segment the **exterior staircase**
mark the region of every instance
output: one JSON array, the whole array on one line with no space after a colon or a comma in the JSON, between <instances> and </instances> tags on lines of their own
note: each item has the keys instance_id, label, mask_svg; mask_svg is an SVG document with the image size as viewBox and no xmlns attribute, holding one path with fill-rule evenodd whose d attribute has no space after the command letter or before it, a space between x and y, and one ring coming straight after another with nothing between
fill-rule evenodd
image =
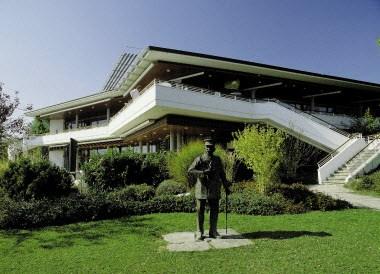
<instances>
[{"instance_id":1,"label":"exterior staircase","mask_svg":"<svg viewBox=\"0 0 380 274\"><path fill-rule=\"evenodd\" d=\"M352 178L356 175L364 173L369 171L377 167L379 163L378 157L380 154L380 147L379 149L380 140L376 139L369 142L367 146L358 153L351 159L348 161L321 183L326 184L345 184L348 180Z\"/></svg>"}]
</instances>

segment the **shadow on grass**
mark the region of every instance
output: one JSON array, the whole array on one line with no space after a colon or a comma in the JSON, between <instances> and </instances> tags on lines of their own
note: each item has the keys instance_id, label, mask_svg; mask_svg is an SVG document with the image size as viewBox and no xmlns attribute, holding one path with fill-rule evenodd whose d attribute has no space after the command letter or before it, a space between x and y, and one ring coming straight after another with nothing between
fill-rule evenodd
<instances>
[{"instance_id":1,"label":"shadow on grass","mask_svg":"<svg viewBox=\"0 0 380 274\"><path fill-rule=\"evenodd\" d=\"M308 236L311 237L327 237L332 236L332 234L325 232L298 231L259 231L257 232L245 233L241 235L243 238L254 239L274 239L278 240L289 239L300 237Z\"/></svg>"},{"instance_id":2,"label":"shadow on grass","mask_svg":"<svg viewBox=\"0 0 380 274\"><path fill-rule=\"evenodd\" d=\"M85 223L79 223L61 226L45 228L31 231L25 230L12 230L1 233L6 237L14 239L14 244L7 250L10 252L17 249L22 243L29 240L36 241L38 247L45 249L65 248L77 245L87 246L92 245L99 245L104 244L107 240L112 238L116 239L121 237L137 235L141 237L159 237L161 228L155 223L151 221L151 217L131 217L112 220L100 221Z\"/></svg>"}]
</instances>

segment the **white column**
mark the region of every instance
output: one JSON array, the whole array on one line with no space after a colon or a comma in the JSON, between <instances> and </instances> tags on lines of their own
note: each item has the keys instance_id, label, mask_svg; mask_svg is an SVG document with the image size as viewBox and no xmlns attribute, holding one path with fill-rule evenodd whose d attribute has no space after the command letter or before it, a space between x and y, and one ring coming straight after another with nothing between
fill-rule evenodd
<instances>
[{"instance_id":1,"label":"white column","mask_svg":"<svg viewBox=\"0 0 380 274\"><path fill-rule=\"evenodd\" d=\"M251 99L255 99L256 97L256 90L252 90L251 93Z\"/></svg>"},{"instance_id":2,"label":"white column","mask_svg":"<svg viewBox=\"0 0 380 274\"><path fill-rule=\"evenodd\" d=\"M177 143L177 147L176 148L178 152L182 146L182 135L180 130L178 130L176 134Z\"/></svg>"},{"instance_id":3,"label":"white column","mask_svg":"<svg viewBox=\"0 0 380 274\"><path fill-rule=\"evenodd\" d=\"M110 109L108 106L106 111L107 119L107 124L110 120Z\"/></svg>"},{"instance_id":4,"label":"white column","mask_svg":"<svg viewBox=\"0 0 380 274\"><path fill-rule=\"evenodd\" d=\"M170 151L174 151L175 149L175 133L173 129L170 129Z\"/></svg>"},{"instance_id":5,"label":"white column","mask_svg":"<svg viewBox=\"0 0 380 274\"><path fill-rule=\"evenodd\" d=\"M76 128L79 128L79 117L78 112L77 114L76 112L75 119Z\"/></svg>"}]
</instances>

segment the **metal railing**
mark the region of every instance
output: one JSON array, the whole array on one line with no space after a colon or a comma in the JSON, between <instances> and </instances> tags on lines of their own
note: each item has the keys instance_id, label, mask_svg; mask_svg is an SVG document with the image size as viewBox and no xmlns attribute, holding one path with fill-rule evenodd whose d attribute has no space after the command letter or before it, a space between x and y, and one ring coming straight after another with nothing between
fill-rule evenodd
<instances>
[{"instance_id":1,"label":"metal railing","mask_svg":"<svg viewBox=\"0 0 380 274\"><path fill-rule=\"evenodd\" d=\"M213 90L190 85L180 83L172 81L167 81L156 79L152 81L140 91L139 90L139 95L141 95L150 88L155 85L179 89L185 91L195 92L218 97L251 103L266 103L271 102L276 104L296 113L301 115L342 135L343 135L349 138L350 134L323 120L309 113L307 113L292 106L280 101L277 99L267 98L269 99L257 99L245 98L240 96L222 93L222 92ZM96 126L91 126L84 128L78 128L64 131L56 133L49 133L45 135L59 134L60 133L79 130L107 126L121 113L132 104L136 98L134 98L129 102L124 105L116 114L112 116L107 124Z\"/></svg>"},{"instance_id":2,"label":"metal railing","mask_svg":"<svg viewBox=\"0 0 380 274\"><path fill-rule=\"evenodd\" d=\"M270 99L272 98L264 99L256 99L246 98L238 96L226 94L221 93L221 92L189 85L171 81L164 81L155 79L152 83L159 85L181 89L186 91L190 91L197 92L205 94L214 95L225 98L247 102L253 103L257 103L272 102L277 104L285 108L303 116L336 132L347 137L351 137L349 133L344 131L316 116L310 113L305 112L296 108L277 99Z\"/></svg>"},{"instance_id":3,"label":"metal railing","mask_svg":"<svg viewBox=\"0 0 380 274\"><path fill-rule=\"evenodd\" d=\"M319 168L321 167L336 156L338 154L339 154L341 148L345 146L347 143L353 139L353 137L349 139L337 148L332 152L327 155L317 163L317 164Z\"/></svg>"}]
</instances>

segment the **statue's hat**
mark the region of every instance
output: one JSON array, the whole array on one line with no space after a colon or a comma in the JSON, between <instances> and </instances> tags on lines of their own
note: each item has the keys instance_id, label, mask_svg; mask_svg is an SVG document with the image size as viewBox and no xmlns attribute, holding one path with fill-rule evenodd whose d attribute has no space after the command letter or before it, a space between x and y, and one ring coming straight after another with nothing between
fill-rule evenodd
<instances>
[{"instance_id":1,"label":"statue's hat","mask_svg":"<svg viewBox=\"0 0 380 274\"><path fill-rule=\"evenodd\" d=\"M205 145L208 146L214 146L215 145L213 139L211 138L205 138L204 141Z\"/></svg>"}]
</instances>

